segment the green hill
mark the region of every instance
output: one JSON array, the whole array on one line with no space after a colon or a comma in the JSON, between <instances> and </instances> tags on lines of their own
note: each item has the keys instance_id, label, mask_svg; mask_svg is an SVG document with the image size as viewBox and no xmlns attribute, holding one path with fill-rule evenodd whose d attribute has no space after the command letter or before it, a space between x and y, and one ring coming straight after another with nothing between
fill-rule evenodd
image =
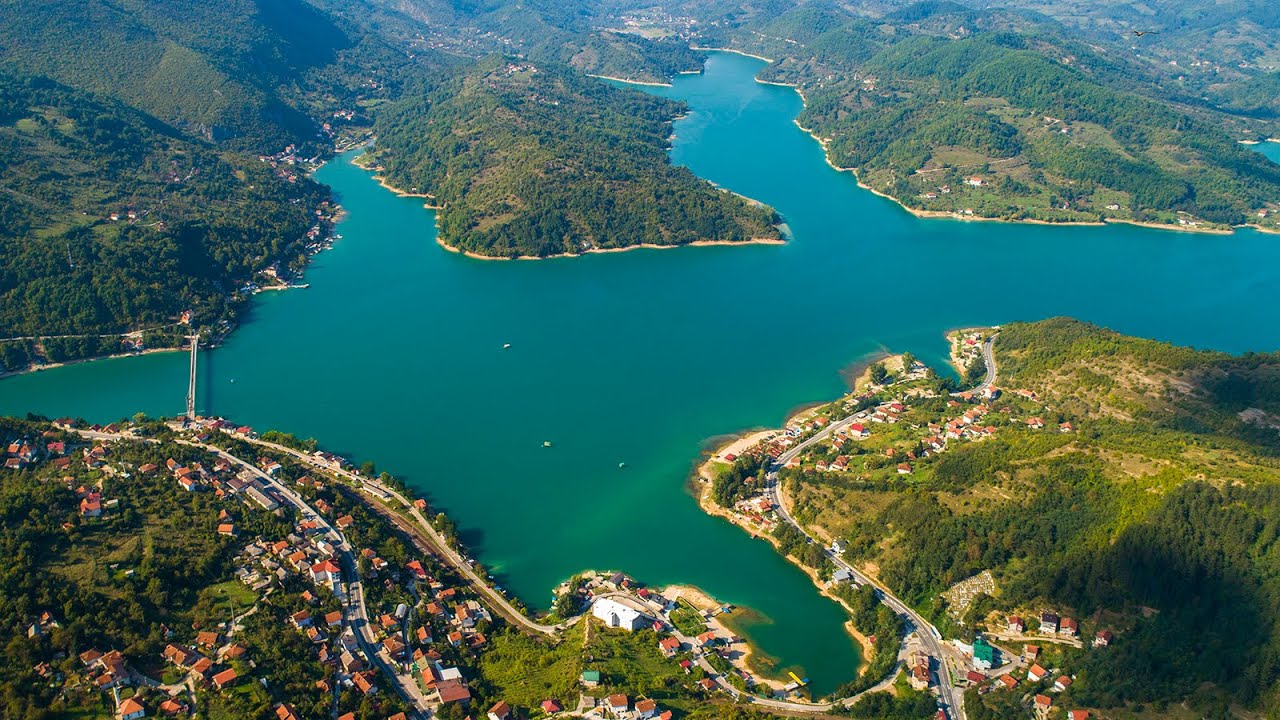
<instances>
[{"instance_id":1,"label":"green hill","mask_svg":"<svg viewBox=\"0 0 1280 720\"><path fill-rule=\"evenodd\" d=\"M712 187L686 169L671 165L666 151L671 118L681 110L678 104L583 77L559 66L493 59L423 97L405 100L380 113L376 127L378 141L372 160L395 186L431 192L443 209L440 215L441 236L448 244L467 251L494 256L542 256L640 244L677 245L703 240L731 242L779 237L774 213Z\"/></svg>"},{"instance_id":2,"label":"green hill","mask_svg":"<svg viewBox=\"0 0 1280 720\"><path fill-rule=\"evenodd\" d=\"M1202 716L1228 704L1273 712L1280 684L1280 565L1276 551L1280 508L1280 354L1232 356L1133 338L1069 319L1004 326L995 341L1000 398L980 401L929 395L937 378L902 382L877 395L876 401L898 400L905 406L896 423L871 423L869 438L811 451L782 476L794 517L823 535L845 539L846 559L864 567L951 635L967 640L976 629L1003 635L1008 614L1031 620L1048 611L1078 619L1085 647L1012 639L1005 645L1020 651L1022 642L1045 645L1045 664L1077 679L1054 705L1136 713L1135 717L1164 717L1162 709L1184 701ZM968 709L974 719L1031 717L1016 696L1050 686L1026 682L1014 691L971 696ZM988 571L992 586L976 594L950 591L953 586ZM1113 631L1111 648L1089 648L1096 631ZM978 414L952 434L949 424L967 412ZM838 454L846 457L847 470L827 467ZM833 416L846 412L850 398L831 405ZM825 558L806 555L824 571ZM894 469L906 459L909 475Z\"/></svg>"},{"instance_id":3,"label":"green hill","mask_svg":"<svg viewBox=\"0 0 1280 720\"><path fill-rule=\"evenodd\" d=\"M1146 222L1191 229L1219 229L1248 223L1276 230L1280 198L1280 167L1235 142L1274 133L1268 76L1228 73L1217 82L1202 77L1212 64L1197 60L1194 69L1170 66L1168 58L1205 57L1197 48L1166 56L1127 48L1125 32L1103 36L1056 21L1045 5L1069 14L1075 6L1013 2L980 8L954 2L867 3L785 2L747 2L739 17L726 18L714 8L679 7L701 21L697 42L724 45L774 58L761 78L797 85L807 102L798 122L826 141L832 163L855 170L861 182L917 211L1019 220L1095 222L1105 219ZM1223 38L1254 38L1253 29L1230 27L1246 3L1233 3L1209 13ZM1104 13L1106 8L1090 3L1081 14ZM1261 51L1248 59L1261 64L1269 55ZM1170 2L1171 10L1188 11L1185 3Z\"/></svg>"},{"instance_id":4,"label":"green hill","mask_svg":"<svg viewBox=\"0 0 1280 720\"><path fill-rule=\"evenodd\" d=\"M218 150L186 138L156 120L115 102L43 80L0 73L0 270L0 337L51 334L118 333L172 322L181 311L193 309L197 326L228 318L231 291L276 260L285 268L301 264L307 231L318 222L315 213L328 194L304 178L291 182L257 159ZM7 342L4 366L25 365ZM118 338L109 350L120 350Z\"/></svg>"}]
</instances>

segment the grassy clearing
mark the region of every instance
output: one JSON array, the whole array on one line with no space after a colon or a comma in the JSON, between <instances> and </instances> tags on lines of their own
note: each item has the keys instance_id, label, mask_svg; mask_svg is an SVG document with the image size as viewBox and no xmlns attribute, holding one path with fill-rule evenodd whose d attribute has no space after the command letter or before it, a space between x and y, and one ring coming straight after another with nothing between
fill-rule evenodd
<instances>
[{"instance_id":1,"label":"grassy clearing","mask_svg":"<svg viewBox=\"0 0 1280 720\"><path fill-rule=\"evenodd\" d=\"M583 635L585 624L579 623L566 632L562 641L555 645L541 638L536 638L509 630L490 636L490 648L479 659L480 675L493 686L496 694L515 706L526 710L537 708L542 701L551 698L557 699L567 707L574 707L579 696L579 677L583 667Z\"/></svg>"}]
</instances>

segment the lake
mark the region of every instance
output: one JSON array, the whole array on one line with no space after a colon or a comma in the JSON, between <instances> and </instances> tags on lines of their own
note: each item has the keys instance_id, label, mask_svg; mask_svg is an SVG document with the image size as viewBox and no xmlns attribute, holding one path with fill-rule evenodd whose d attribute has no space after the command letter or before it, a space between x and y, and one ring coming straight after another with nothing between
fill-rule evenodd
<instances>
[{"instance_id":1,"label":"lake","mask_svg":"<svg viewBox=\"0 0 1280 720\"><path fill-rule=\"evenodd\" d=\"M918 219L826 165L819 144L792 124L802 102L792 89L754 82L761 60L717 52L700 75L679 76L672 87L647 90L688 102L691 112L676 124L672 158L710 181L776 207L794 238L786 245L649 250L532 262L477 261L443 251L435 242L434 216L417 200L389 194L344 154L316 174L335 189L348 214L338 229L345 236L306 273L310 289L262 294L243 326L221 348L203 355L199 409L259 428L287 430L403 478L456 520L477 556L530 605L546 607L553 586L582 569L621 569L650 584L689 583L756 613L741 628L765 653L810 678L818 696L852 677L860 658L841 626L844 614L766 544L699 510L685 485L708 437L779 422L799 403L834 398L846 388L841 371L879 351L908 351L939 365L945 361L944 332L950 328L1070 315L1138 335L1234 352L1279 349L1280 237L1244 230L1224 237L1121 226L1065 227ZM140 412L174 415L183 412L188 364L184 354L158 354L77 365L0 381L0 412L110 420Z\"/></svg>"}]
</instances>

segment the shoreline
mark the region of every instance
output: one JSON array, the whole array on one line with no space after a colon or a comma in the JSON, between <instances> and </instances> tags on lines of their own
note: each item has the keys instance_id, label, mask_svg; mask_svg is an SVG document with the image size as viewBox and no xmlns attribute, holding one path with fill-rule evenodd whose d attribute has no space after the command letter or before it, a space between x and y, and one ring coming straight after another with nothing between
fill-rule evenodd
<instances>
[{"instance_id":1,"label":"shoreline","mask_svg":"<svg viewBox=\"0 0 1280 720\"><path fill-rule=\"evenodd\" d=\"M577 253L560 253L544 256L519 255L514 257L486 255L463 249L448 244L438 233L435 242L447 251L473 259L488 261L532 261L579 257L596 254L618 253L644 249L653 250L663 250L692 247L764 245L785 245L787 240L767 238L756 238L740 241L722 241L700 240L685 244L661 245L645 243L615 248L594 248Z\"/></svg>"},{"instance_id":2,"label":"shoreline","mask_svg":"<svg viewBox=\"0 0 1280 720\"><path fill-rule=\"evenodd\" d=\"M736 637L737 641L729 646L736 652L736 656L727 661L735 668L751 675L755 681L766 685L775 691L783 691L787 680L773 677L753 666L752 659L764 654L719 615L706 619L707 627L719 637L727 639ZM674 600L682 599L702 612L713 611L725 605L695 585L677 584L659 588L661 594ZM737 612L751 612L738 607Z\"/></svg>"},{"instance_id":3,"label":"shoreline","mask_svg":"<svg viewBox=\"0 0 1280 720\"><path fill-rule=\"evenodd\" d=\"M695 51L708 52L725 52L758 59L772 64L776 62L774 59L740 50L724 47L700 47L691 45L690 49Z\"/></svg>"},{"instance_id":4,"label":"shoreline","mask_svg":"<svg viewBox=\"0 0 1280 720\"><path fill-rule=\"evenodd\" d=\"M701 509L710 516L723 518L733 525L749 533L753 539L760 538L770 543L776 553L807 576L819 594L838 604L849 614L853 611L844 600L834 594L818 576L816 570L800 563L790 555L782 555L777 539L768 534L760 532L743 523L729 510L718 506L711 497L711 480L697 482L697 501ZM859 648L860 662L854 678L862 677L870 666L870 660L874 655L875 651L869 637L859 631L854 625L851 618L847 617L842 625ZM714 457L699 468L700 474L710 463L715 462ZM779 431L773 430L761 432L773 433Z\"/></svg>"},{"instance_id":5,"label":"shoreline","mask_svg":"<svg viewBox=\"0 0 1280 720\"><path fill-rule=\"evenodd\" d=\"M521 255L515 257L487 255L468 250L464 250L447 242L440 231L440 216L436 214L437 235L435 241L443 250L477 260L494 261L524 260L529 261L580 257L586 255L624 252L641 249L671 249L685 247L736 246L751 245L784 245L787 241L783 238L752 238L740 241L699 240L688 243L672 245L662 245L645 243L615 248L594 248L577 253L560 253L544 256ZM353 160L353 164L370 173L372 178L382 187L401 197L424 198L433 202L437 197L429 193L415 193L403 190L393 185L383 176L378 175L373 169L361 165ZM422 207L436 212L443 210L443 206L428 201ZM717 189L737 195L745 201L765 205L757 201L711 184Z\"/></svg>"},{"instance_id":6,"label":"shoreline","mask_svg":"<svg viewBox=\"0 0 1280 720\"><path fill-rule=\"evenodd\" d=\"M174 352L188 352L187 348L150 348L139 351L109 354L52 363L34 364L19 370L0 370L0 380L8 379L12 377L75 365L93 362L101 360L117 359L142 356L152 354Z\"/></svg>"},{"instance_id":7,"label":"shoreline","mask_svg":"<svg viewBox=\"0 0 1280 720\"><path fill-rule=\"evenodd\" d=\"M583 73L589 77L613 81L627 84L657 87L672 87L671 83L645 81L624 78L613 76L588 73ZM683 71L679 74L685 74Z\"/></svg>"},{"instance_id":8,"label":"shoreline","mask_svg":"<svg viewBox=\"0 0 1280 720\"><path fill-rule=\"evenodd\" d=\"M898 198L878 190L863 182L855 168L838 166L831 160L828 148L831 139L821 137L813 130L804 126L797 117L792 119L796 127L812 137L823 149L824 159L830 167L838 172L848 172L853 174L859 188L867 190L880 197L890 200L915 217L926 219L948 219L968 221L1055 226L1101 227L1110 224L1125 224L1152 229L1218 235L1231 235L1238 229L1248 228L1262 232L1280 234L1280 229L1272 229L1249 223L1233 226L1229 229L1190 227L1117 218L1104 218L1100 221L1050 221L1034 219L1010 219L986 216L970 215L952 211L924 210L910 207ZM756 83L792 88L801 99L804 109L808 106L807 99L798 84L755 78ZM773 59L729 48L690 47L694 50L732 53L758 59L773 64ZM1259 144L1263 142L1280 142L1280 138L1269 138L1264 141L1238 141L1243 144Z\"/></svg>"}]
</instances>

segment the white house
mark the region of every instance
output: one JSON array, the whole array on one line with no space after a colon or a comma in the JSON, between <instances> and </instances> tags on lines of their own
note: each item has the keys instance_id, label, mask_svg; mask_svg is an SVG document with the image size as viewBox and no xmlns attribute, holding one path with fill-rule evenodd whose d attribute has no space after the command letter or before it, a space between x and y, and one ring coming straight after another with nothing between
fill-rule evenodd
<instances>
[{"instance_id":1,"label":"white house","mask_svg":"<svg viewBox=\"0 0 1280 720\"><path fill-rule=\"evenodd\" d=\"M648 625L651 619L639 611L610 598L599 598L592 606L592 615L604 621L607 626L621 628L628 630L634 630L642 628Z\"/></svg>"}]
</instances>

